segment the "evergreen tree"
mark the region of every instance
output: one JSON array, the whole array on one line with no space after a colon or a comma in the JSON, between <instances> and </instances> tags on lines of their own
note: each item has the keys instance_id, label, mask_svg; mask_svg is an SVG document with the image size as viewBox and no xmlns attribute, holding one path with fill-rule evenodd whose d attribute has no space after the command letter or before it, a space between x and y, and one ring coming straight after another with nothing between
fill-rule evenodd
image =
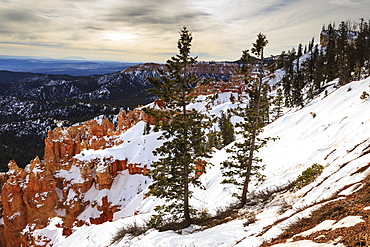
<instances>
[{"instance_id":1,"label":"evergreen tree","mask_svg":"<svg viewBox=\"0 0 370 247\"><path fill-rule=\"evenodd\" d=\"M273 110L273 111L276 115L275 114L275 119L279 118L281 116L282 110L284 96L283 98L282 88L281 90L280 88L276 90L276 94L273 100L273 105L275 106Z\"/></svg>"},{"instance_id":2,"label":"evergreen tree","mask_svg":"<svg viewBox=\"0 0 370 247\"><path fill-rule=\"evenodd\" d=\"M277 69L280 69L284 67L284 61L286 56L286 52L284 51L282 51L282 52L278 58L276 62L276 65Z\"/></svg>"},{"instance_id":3,"label":"evergreen tree","mask_svg":"<svg viewBox=\"0 0 370 247\"><path fill-rule=\"evenodd\" d=\"M175 220L183 219L183 223L185 227L191 224L192 220L191 215L191 207L189 203L189 199L192 195L192 191L189 190L189 185L199 186L200 184L198 177L199 168L198 161L209 156L210 148L205 145L207 141L204 129L209 127L211 121L205 121L206 116L193 109L187 109L187 106L193 102L196 96L192 93L196 84L206 83L188 70L196 63L196 57L191 57L190 52L192 36L188 29L185 26L180 32L180 38L177 44L180 53L168 60L166 64L166 70L159 70L161 78L148 78L149 82L155 87L148 90L153 94L158 96L163 102L166 108L165 110L146 109L147 113L163 120L160 127L163 132L160 139L166 140L163 145L154 151L154 154L161 157L157 162L153 162L152 167L154 169L148 172L148 176L153 179L153 183L149 186L150 194L165 199L168 203L163 206L157 207L156 210L159 214L152 218L150 224L160 226L162 218L166 213L170 213Z\"/></svg>"},{"instance_id":4,"label":"evergreen tree","mask_svg":"<svg viewBox=\"0 0 370 247\"><path fill-rule=\"evenodd\" d=\"M229 99L231 103L234 103L235 101L236 100L234 95L232 93Z\"/></svg>"},{"instance_id":5,"label":"evergreen tree","mask_svg":"<svg viewBox=\"0 0 370 247\"><path fill-rule=\"evenodd\" d=\"M283 89L285 101L285 106L290 106L291 94L291 84L288 78L287 74L286 74L282 77L281 82L281 84ZM287 56L288 56L284 50L279 57L279 58L277 61L278 67L285 70L286 73L286 64Z\"/></svg>"},{"instance_id":6,"label":"evergreen tree","mask_svg":"<svg viewBox=\"0 0 370 247\"><path fill-rule=\"evenodd\" d=\"M309 41L309 51L313 51L312 50L314 46L314 36L311 41L310 43Z\"/></svg>"},{"instance_id":7,"label":"evergreen tree","mask_svg":"<svg viewBox=\"0 0 370 247\"><path fill-rule=\"evenodd\" d=\"M316 90L320 89L322 85L322 83L325 79L325 70L326 72L325 60L326 60L324 52L322 49L319 49L318 45L316 45L314 50L314 54L315 60L313 74L313 83L310 97L312 98L313 94L313 91Z\"/></svg>"},{"instance_id":8,"label":"evergreen tree","mask_svg":"<svg viewBox=\"0 0 370 247\"><path fill-rule=\"evenodd\" d=\"M361 21L359 25L359 29L358 36L355 42L355 48L354 52L355 58L355 79L358 80L360 79L363 73L362 72L362 68L367 66L369 63L370 50L369 49L369 27L368 23L363 20L365 19L361 19ZM367 74L370 75L370 73Z\"/></svg>"},{"instance_id":9,"label":"evergreen tree","mask_svg":"<svg viewBox=\"0 0 370 247\"><path fill-rule=\"evenodd\" d=\"M328 25L328 30L326 30L326 31L328 38L328 43L326 48L325 59L326 57L325 66L326 67L324 71L326 81L331 81L337 78L337 64L336 57L337 59L336 52L336 37L335 22L333 25L331 24Z\"/></svg>"},{"instance_id":10,"label":"evergreen tree","mask_svg":"<svg viewBox=\"0 0 370 247\"><path fill-rule=\"evenodd\" d=\"M246 93L248 97L249 101L246 107L240 106L234 111L236 115L243 118L243 122L237 123L236 127L240 127L241 131L238 133L243 135L243 141L235 143L228 151L232 153L230 160L223 163L223 175L227 178L223 181L226 183L233 183L240 187L242 191L240 199L240 206L243 207L247 201L247 197L248 187L252 176L263 178L259 171L263 167L259 165L260 159L256 157L256 153L262 146L266 144L267 140L258 138L265 124L263 116L263 112L269 103L266 89L268 88L266 80L263 79L265 75L264 70L264 49L268 42L265 35L260 33L257 38L256 43L254 43L251 52L259 58L258 60L251 56L248 50L243 51L241 60L243 63L241 70L245 75L245 79L247 88ZM252 70L257 69L257 75L253 76Z\"/></svg>"},{"instance_id":11,"label":"evergreen tree","mask_svg":"<svg viewBox=\"0 0 370 247\"><path fill-rule=\"evenodd\" d=\"M151 130L151 126L150 125L149 120L148 120L145 125L143 133L143 135L148 135L149 134Z\"/></svg>"},{"instance_id":12,"label":"evergreen tree","mask_svg":"<svg viewBox=\"0 0 370 247\"><path fill-rule=\"evenodd\" d=\"M367 76L370 76L370 20L366 23L364 23L364 27L363 30L365 38L364 45L365 49L364 50L364 61L365 59L364 66L366 67L367 71Z\"/></svg>"},{"instance_id":13,"label":"evergreen tree","mask_svg":"<svg viewBox=\"0 0 370 247\"><path fill-rule=\"evenodd\" d=\"M295 70L291 71L294 73L292 77L293 77L292 93L293 95L292 99L295 106L299 106L303 105L303 99L302 90L304 86L303 81L303 77L300 66L300 60L299 60L302 55L302 44L299 44L297 52L297 56L295 57L296 61Z\"/></svg>"},{"instance_id":14,"label":"evergreen tree","mask_svg":"<svg viewBox=\"0 0 370 247\"><path fill-rule=\"evenodd\" d=\"M348 65L348 35L348 24L346 24L343 20L339 26L339 36L337 40L338 57L339 81L339 85L343 85L349 82L350 78L350 73Z\"/></svg>"},{"instance_id":15,"label":"evergreen tree","mask_svg":"<svg viewBox=\"0 0 370 247\"><path fill-rule=\"evenodd\" d=\"M231 116L231 114L226 114L222 111L221 110L221 115L218 122L218 125L220 129L222 140L223 147L226 146L235 140L234 129L234 127L230 120Z\"/></svg>"},{"instance_id":16,"label":"evergreen tree","mask_svg":"<svg viewBox=\"0 0 370 247\"><path fill-rule=\"evenodd\" d=\"M207 135L207 147L210 148L216 147L217 149L221 149L223 146L223 144L222 144L219 136L219 132L214 130L211 130Z\"/></svg>"},{"instance_id":17,"label":"evergreen tree","mask_svg":"<svg viewBox=\"0 0 370 247\"><path fill-rule=\"evenodd\" d=\"M284 62L284 66L285 74L283 78L282 77L282 82L284 91L285 101L285 106L290 107L294 105L294 89L293 84L295 75L294 66L294 61L296 58L296 52L294 48L293 47L292 51L288 51L288 52L285 57Z\"/></svg>"},{"instance_id":18,"label":"evergreen tree","mask_svg":"<svg viewBox=\"0 0 370 247\"><path fill-rule=\"evenodd\" d=\"M310 88L311 92L312 93L314 86L314 76L313 76L315 68L315 64L317 57L317 51L315 51L314 44L314 38L312 38L308 45L309 49L307 59L302 63L301 68L302 73L303 87L309 86L307 87Z\"/></svg>"}]
</instances>

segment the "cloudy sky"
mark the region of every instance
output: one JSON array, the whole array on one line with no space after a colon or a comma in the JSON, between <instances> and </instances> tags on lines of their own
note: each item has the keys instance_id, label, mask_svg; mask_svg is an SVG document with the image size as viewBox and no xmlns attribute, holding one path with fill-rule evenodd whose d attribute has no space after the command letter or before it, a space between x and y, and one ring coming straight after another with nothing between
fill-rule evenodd
<instances>
[{"instance_id":1,"label":"cloudy sky","mask_svg":"<svg viewBox=\"0 0 370 247\"><path fill-rule=\"evenodd\" d=\"M239 59L242 50L250 48L259 32L266 34L269 41L265 54L278 54L283 50L287 50L301 43L305 44L314 36L317 41L323 24L345 20L357 21L361 18L370 19L370 6L368 0L178 0L19 0L0 0L0 55L43 56L57 58L75 56L98 60L113 60L135 62L164 62L171 56L177 53L176 43L179 36L178 31L185 25L193 34L192 55L199 55L199 60L206 61L210 60L221 61Z\"/></svg>"}]
</instances>

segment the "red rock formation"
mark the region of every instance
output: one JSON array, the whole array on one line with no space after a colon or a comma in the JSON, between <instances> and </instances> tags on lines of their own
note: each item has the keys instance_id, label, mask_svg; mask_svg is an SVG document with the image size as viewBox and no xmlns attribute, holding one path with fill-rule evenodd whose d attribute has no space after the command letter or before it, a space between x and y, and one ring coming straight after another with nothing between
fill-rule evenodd
<instances>
[{"instance_id":1,"label":"red rock formation","mask_svg":"<svg viewBox=\"0 0 370 247\"><path fill-rule=\"evenodd\" d=\"M4 232L5 240L6 244L3 246L9 247L20 246L21 242L21 235L20 233L27 224L27 217L26 206L23 201L22 194L22 184L26 175L25 171L19 168L15 162L11 161L8 165L9 170L8 173L9 177L7 181L3 184L1 196L3 207Z\"/></svg>"},{"instance_id":2,"label":"red rock formation","mask_svg":"<svg viewBox=\"0 0 370 247\"><path fill-rule=\"evenodd\" d=\"M107 157L102 159L98 158L90 161L87 164L80 161L75 163L74 164L79 166L82 177L86 182L80 183L68 184L64 183L63 198L70 198L63 203L66 210L66 216L64 220L63 232L68 236L71 232L70 230L76 222L76 219L81 212L86 208L87 204L82 202L78 194L87 192L94 183L96 190L110 189L113 181L120 171L128 170L130 174L145 174L148 170L145 165L143 169L139 164L127 164L127 160L117 160ZM113 219L113 213L117 211L117 205L109 205L107 197L103 197L102 206L98 206L98 210L102 213L98 218L91 218L90 222L94 224L100 224L108 220ZM91 173L94 169L96 177L93 181L91 178Z\"/></svg>"},{"instance_id":3,"label":"red rock formation","mask_svg":"<svg viewBox=\"0 0 370 247\"><path fill-rule=\"evenodd\" d=\"M85 203L79 198L78 187L71 187L67 190L69 190L69 197L67 197L67 201L66 199L63 204L65 212L66 212L64 219L64 229L70 229L72 228L74 223L81 212L86 208L87 204Z\"/></svg>"},{"instance_id":4,"label":"red rock formation","mask_svg":"<svg viewBox=\"0 0 370 247\"><path fill-rule=\"evenodd\" d=\"M61 169L62 164L70 162L72 157L80 152L84 149L93 149L95 150L110 147L116 144L113 137L116 133L114 129L116 126L107 119L103 119L102 123L100 126L96 120L87 121L79 126L73 126L65 128L64 129L60 127L48 132L48 136L45 140L44 160L50 171L54 172Z\"/></svg>"},{"instance_id":5,"label":"red rock formation","mask_svg":"<svg viewBox=\"0 0 370 247\"><path fill-rule=\"evenodd\" d=\"M149 170L145 164L144 167L141 167L141 164L128 164L129 175L130 174L132 175L137 174L141 174L145 175Z\"/></svg>"},{"instance_id":6,"label":"red rock formation","mask_svg":"<svg viewBox=\"0 0 370 247\"><path fill-rule=\"evenodd\" d=\"M237 64L231 63L196 63L193 67L189 68L189 71L199 75L202 74L216 74L221 76L232 75L235 71L235 70L238 66ZM166 70L166 67L160 64L152 63L143 63L145 64L140 64L133 66L130 67L122 71L121 73L127 74L136 71L146 71L151 72L158 71L158 69Z\"/></svg>"},{"instance_id":7,"label":"red rock formation","mask_svg":"<svg viewBox=\"0 0 370 247\"><path fill-rule=\"evenodd\" d=\"M44 162L51 172L54 172L61 169L68 169L72 164L72 157L79 153L84 149L92 149L96 150L111 147L118 144L116 136L132 127L140 121L146 121L155 122L151 119L140 109L135 109L127 113L121 110L117 117L118 121L117 131L114 125L107 119L103 119L100 126L96 120L87 121L79 126L74 126L63 128L60 127L48 132L48 136L45 140Z\"/></svg>"},{"instance_id":8,"label":"red rock formation","mask_svg":"<svg viewBox=\"0 0 370 247\"><path fill-rule=\"evenodd\" d=\"M4 246L5 247L6 245L6 239L5 232L3 224L0 224L0 246Z\"/></svg>"},{"instance_id":9,"label":"red rock formation","mask_svg":"<svg viewBox=\"0 0 370 247\"><path fill-rule=\"evenodd\" d=\"M197 177L195 178L199 178L202 174L206 172L205 169L207 162L203 160L199 160L195 163L197 171L195 176Z\"/></svg>"},{"instance_id":10,"label":"red rock formation","mask_svg":"<svg viewBox=\"0 0 370 247\"><path fill-rule=\"evenodd\" d=\"M25 228L27 224L32 224L37 228L45 227L48 223L48 219L55 216L55 208L58 198L56 194L55 187L56 183L52 176L51 172L42 164L37 156L24 170L18 167L14 160L8 163L9 170L7 174L8 177L4 183L5 178L1 178L2 182L1 199L3 207L2 215L4 220L3 233L4 238L2 246L20 246L22 241L20 232Z\"/></svg>"},{"instance_id":11,"label":"red rock formation","mask_svg":"<svg viewBox=\"0 0 370 247\"><path fill-rule=\"evenodd\" d=\"M135 71L147 71L151 72L156 71L159 69L165 69L165 66L155 63L143 63L145 64L141 64L135 65L125 69L126 70L121 71L121 73L126 74L131 73Z\"/></svg>"},{"instance_id":12,"label":"red rock formation","mask_svg":"<svg viewBox=\"0 0 370 247\"><path fill-rule=\"evenodd\" d=\"M56 188L56 182L48 168L44 166L41 162L37 156L35 159L31 161L29 165L24 169L27 173L22 190L23 195L23 201L26 207L27 215L27 223L31 222L35 223L35 228L41 228L45 227L48 223L48 219L56 216L55 209L58 198L55 188Z\"/></svg>"},{"instance_id":13,"label":"red rock formation","mask_svg":"<svg viewBox=\"0 0 370 247\"><path fill-rule=\"evenodd\" d=\"M164 105L163 100L159 99L158 99L154 101L154 106L155 108L164 109Z\"/></svg>"},{"instance_id":14,"label":"red rock formation","mask_svg":"<svg viewBox=\"0 0 370 247\"><path fill-rule=\"evenodd\" d=\"M0 246L6 246L5 238L4 225L1 223L0 224ZM4 184L8 179L8 175L5 173L0 173L0 187L1 189L2 188ZM0 188L0 223L1 222L3 221L3 208L1 196L2 195L2 191ZM10 161L13 162L15 161Z\"/></svg>"},{"instance_id":15,"label":"red rock formation","mask_svg":"<svg viewBox=\"0 0 370 247\"><path fill-rule=\"evenodd\" d=\"M48 244L52 241L48 237L39 235L35 237L28 233L32 233L35 229L33 226L29 226L29 225L25 228L27 228L27 233L21 235L21 246L43 247L52 246L52 245Z\"/></svg>"},{"instance_id":16,"label":"red rock formation","mask_svg":"<svg viewBox=\"0 0 370 247\"><path fill-rule=\"evenodd\" d=\"M118 130L116 131L125 131L129 129L139 122L142 121L148 122L149 117L148 115L144 113L144 111L138 108L137 108L127 113L125 111L121 110L118 115Z\"/></svg>"},{"instance_id":17,"label":"red rock formation","mask_svg":"<svg viewBox=\"0 0 370 247\"><path fill-rule=\"evenodd\" d=\"M234 93L241 94L245 91L245 77L242 75L237 74L230 77L229 81L226 82L222 80L218 82L214 81L209 83L210 84L202 85L198 85L195 90L194 95L204 95L215 94L219 93L230 92Z\"/></svg>"},{"instance_id":18,"label":"red rock formation","mask_svg":"<svg viewBox=\"0 0 370 247\"><path fill-rule=\"evenodd\" d=\"M232 75L235 71L237 69L238 65L233 63L197 63L192 68L191 66L190 71L196 74L216 74L222 76Z\"/></svg>"},{"instance_id":19,"label":"red rock formation","mask_svg":"<svg viewBox=\"0 0 370 247\"><path fill-rule=\"evenodd\" d=\"M102 205L100 206L98 206L98 210L102 212L98 218L90 218L90 222L93 224L101 224L108 221L112 221L113 219L114 210L110 207L107 196L104 196L102 199Z\"/></svg>"}]
</instances>

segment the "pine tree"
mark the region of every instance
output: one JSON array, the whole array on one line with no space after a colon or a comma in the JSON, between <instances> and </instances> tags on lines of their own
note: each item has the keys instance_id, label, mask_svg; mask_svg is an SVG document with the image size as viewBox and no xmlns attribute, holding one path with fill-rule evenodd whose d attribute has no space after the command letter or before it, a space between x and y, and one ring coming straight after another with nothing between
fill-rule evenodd
<instances>
[{"instance_id":1,"label":"pine tree","mask_svg":"<svg viewBox=\"0 0 370 247\"><path fill-rule=\"evenodd\" d=\"M276 94L273 100L273 105L275 106L273 110L274 113L276 113L275 118L276 119L280 117L282 112L283 101L284 97L283 98L282 88L281 90L280 88L276 90Z\"/></svg>"},{"instance_id":2,"label":"pine tree","mask_svg":"<svg viewBox=\"0 0 370 247\"><path fill-rule=\"evenodd\" d=\"M370 76L370 19L368 22L364 24L363 32L366 34L364 34L365 38L365 52L364 57L365 55L365 61L364 66L366 67L367 71L367 76Z\"/></svg>"},{"instance_id":3,"label":"pine tree","mask_svg":"<svg viewBox=\"0 0 370 247\"><path fill-rule=\"evenodd\" d=\"M355 42L354 54L355 56L355 67L354 65L355 78L353 78L357 80L361 79L362 75L362 68L366 66L368 63L370 49L369 51L369 27L368 23L363 20L365 19L361 19L361 21L359 25L359 29L358 36Z\"/></svg>"},{"instance_id":4,"label":"pine tree","mask_svg":"<svg viewBox=\"0 0 370 247\"><path fill-rule=\"evenodd\" d=\"M337 78L337 62L336 57L337 59L336 52L336 36L335 23L328 25L327 36L328 34L328 44L327 44L325 56L326 60L324 64L325 64L325 71L324 69L325 76L325 80L327 81L331 81Z\"/></svg>"},{"instance_id":5,"label":"pine tree","mask_svg":"<svg viewBox=\"0 0 370 247\"><path fill-rule=\"evenodd\" d=\"M150 127L149 119L145 124L144 128L143 135L148 135L149 134L151 130L151 125Z\"/></svg>"},{"instance_id":6,"label":"pine tree","mask_svg":"<svg viewBox=\"0 0 370 247\"><path fill-rule=\"evenodd\" d=\"M231 114L226 114L222 111L221 110L221 115L218 122L218 125L220 129L222 140L223 147L226 146L235 140L234 129L234 127L230 120L231 118Z\"/></svg>"},{"instance_id":7,"label":"pine tree","mask_svg":"<svg viewBox=\"0 0 370 247\"><path fill-rule=\"evenodd\" d=\"M205 121L206 117L205 115L194 110L187 109L187 106L194 101L195 97L193 93L195 84L206 83L188 70L196 63L196 57L190 57L190 51L192 39L192 34L185 26L180 32L180 38L177 44L180 53L168 60L166 64L166 70L159 70L161 78L148 78L149 82L155 87L149 90L152 94L159 96L167 110L146 109L146 113L156 116L160 115L163 120L161 124L162 136L159 138L165 141L162 146L155 150L154 154L161 157L157 162L153 162L152 166L153 170L149 171L148 175L154 182L149 186L150 194L165 199L168 203L163 206L157 207L156 210L159 214L152 218L151 224L159 226L162 224L162 217L168 213L172 215L172 219L178 220L183 219L183 223L185 227L191 224L192 220L191 213L191 208L189 200L193 193L189 189L190 184L197 186L201 184L198 179L199 165L196 164L201 160L209 156L210 148L205 145L207 139L205 133L205 128L209 127L211 121Z\"/></svg>"},{"instance_id":8,"label":"pine tree","mask_svg":"<svg viewBox=\"0 0 370 247\"><path fill-rule=\"evenodd\" d=\"M217 149L221 149L223 146L222 141L219 136L219 131L213 130L211 130L207 135L207 144L206 144L208 148L211 148L216 147Z\"/></svg>"},{"instance_id":9,"label":"pine tree","mask_svg":"<svg viewBox=\"0 0 370 247\"><path fill-rule=\"evenodd\" d=\"M325 70L326 72L325 60L326 60L324 52L321 48L320 50L317 44L314 49L314 53L315 59L313 74L313 80L312 91L310 96L312 99L313 95L313 91L316 90L320 89L322 85L322 81L323 83L325 79Z\"/></svg>"},{"instance_id":10,"label":"pine tree","mask_svg":"<svg viewBox=\"0 0 370 247\"><path fill-rule=\"evenodd\" d=\"M343 20L339 26L339 35L337 43L338 54L339 84L343 85L349 82L350 78L350 73L348 65L348 35L348 24L346 24Z\"/></svg>"},{"instance_id":11,"label":"pine tree","mask_svg":"<svg viewBox=\"0 0 370 247\"><path fill-rule=\"evenodd\" d=\"M300 58L303 54L302 53L302 44L299 44L297 51L297 54L295 58L296 60L295 70L293 70L293 75L292 96L293 102L295 106L302 106L303 104L303 99L302 90L304 86L303 81L303 77L302 72L300 66Z\"/></svg>"},{"instance_id":12,"label":"pine tree","mask_svg":"<svg viewBox=\"0 0 370 247\"><path fill-rule=\"evenodd\" d=\"M247 107L240 106L234 111L236 115L243 118L243 122L237 123L236 127L243 129L238 133L243 135L243 141L235 143L228 151L232 153L230 160L223 163L223 175L227 178L223 181L226 183L234 183L242 189L242 193L240 199L240 206L243 207L247 201L247 196L248 188L252 175L260 178L264 177L260 173L261 166L259 165L260 159L256 157L256 153L260 148L266 144L268 139L263 139L257 138L265 124L263 116L264 111L267 107L268 103L267 90L267 82L263 80L265 75L264 70L264 48L268 42L265 35L260 33L257 38L256 43L253 43L252 53L260 58L258 60L251 56L248 50L243 51L241 60L243 63L241 70L245 75L247 87L246 93L249 100ZM257 76L253 76L251 72L255 68L257 71Z\"/></svg>"},{"instance_id":13,"label":"pine tree","mask_svg":"<svg viewBox=\"0 0 370 247\"><path fill-rule=\"evenodd\" d=\"M285 106L290 107L294 105L294 88L293 83L295 79L294 65L294 61L296 58L296 52L294 48L293 47L292 51L288 51L284 59L284 66L285 74L283 78L282 77L282 82L284 91L285 101Z\"/></svg>"}]
</instances>

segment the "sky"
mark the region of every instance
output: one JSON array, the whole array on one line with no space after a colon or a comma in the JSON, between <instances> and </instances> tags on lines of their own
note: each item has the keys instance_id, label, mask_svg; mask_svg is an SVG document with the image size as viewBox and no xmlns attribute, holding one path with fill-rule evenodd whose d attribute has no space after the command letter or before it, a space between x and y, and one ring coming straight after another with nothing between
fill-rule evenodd
<instances>
[{"instance_id":1,"label":"sky","mask_svg":"<svg viewBox=\"0 0 370 247\"><path fill-rule=\"evenodd\" d=\"M191 53L201 61L232 61L240 58L242 50L250 49L259 32L265 33L269 42L266 48L265 55L276 55L295 47L300 43L305 44L314 37L317 42L322 26L331 22L340 23L340 21L357 21L361 18L370 19L370 5L367 0L234 0L42 0L0 0L0 55L27 56L39 56L56 58L81 57L91 60L103 60L133 62L155 62L164 63L172 56L178 53L177 44L180 29L185 26L192 32L193 39Z\"/></svg>"}]
</instances>

